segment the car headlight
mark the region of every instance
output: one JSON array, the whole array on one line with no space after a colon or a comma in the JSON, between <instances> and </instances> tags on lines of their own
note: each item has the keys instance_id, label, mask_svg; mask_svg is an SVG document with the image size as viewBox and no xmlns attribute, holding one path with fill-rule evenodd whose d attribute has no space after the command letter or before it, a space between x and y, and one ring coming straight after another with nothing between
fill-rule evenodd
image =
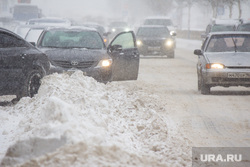
<instances>
[{"instance_id":1,"label":"car headlight","mask_svg":"<svg viewBox=\"0 0 250 167\"><path fill-rule=\"evenodd\" d=\"M143 44L141 40L137 40L137 42L136 40L137 46L142 46Z\"/></svg>"},{"instance_id":2,"label":"car headlight","mask_svg":"<svg viewBox=\"0 0 250 167\"><path fill-rule=\"evenodd\" d=\"M218 63L213 63L211 64L206 64L206 69L223 69L226 67L222 64Z\"/></svg>"},{"instance_id":3,"label":"car headlight","mask_svg":"<svg viewBox=\"0 0 250 167\"><path fill-rule=\"evenodd\" d=\"M117 30L114 28L113 27L112 32L115 32Z\"/></svg>"},{"instance_id":4,"label":"car headlight","mask_svg":"<svg viewBox=\"0 0 250 167\"><path fill-rule=\"evenodd\" d=\"M112 59L105 59L103 60L102 60L98 63L97 67L110 67L112 63Z\"/></svg>"},{"instance_id":5,"label":"car headlight","mask_svg":"<svg viewBox=\"0 0 250 167\"><path fill-rule=\"evenodd\" d=\"M172 39L168 39L167 41L166 39L165 45L168 47L172 47L174 45L174 41Z\"/></svg>"}]
</instances>

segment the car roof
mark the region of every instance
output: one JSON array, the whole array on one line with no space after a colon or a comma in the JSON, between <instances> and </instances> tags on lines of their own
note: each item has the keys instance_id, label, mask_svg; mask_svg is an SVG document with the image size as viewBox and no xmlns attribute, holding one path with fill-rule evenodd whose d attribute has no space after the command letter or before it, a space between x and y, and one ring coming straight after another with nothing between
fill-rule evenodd
<instances>
[{"instance_id":1,"label":"car roof","mask_svg":"<svg viewBox=\"0 0 250 167\"><path fill-rule=\"evenodd\" d=\"M165 26L161 25L142 25L138 28L164 28L169 29Z\"/></svg>"},{"instance_id":2,"label":"car roof","mask_svg":"<svg viewBox=\"0 0 250 167\"><path fill-rule=\"evenodd\" d=\"M214 35L242 35L240 34L246 35L250 35L250 32L242 31L223 31L221 32L213 32L209 33L209 36Z\"/></svg>"},{"instance_id":3,"label":"car roof","mask_svg":"<svg viewBox=\"0 0 250 167\"><path fill-rule=\"evenodd\" d=\"M242 20L240 19L212 19L211 22L211 24L214 24L212 25L217 24L232 25L243 23L242 22Z\"/></svg>"},{"instance_id":4,"label":"car roof","mask_svg":"<svg viewBox=\"0 0 250 167\"><path fill-rule=\"evenodd\" d=\"M171 18L164 16L148 16L150 17L146 17L145 20L148 19L166 19L171 20Z\"/></svg>"},{"instance_id":5,"label":"car roof","mask_svg":"<svg viewBox=\"0 0 250 167\"><path fill-rule=\"evenodd\" d=\"M0 27L0 31L3 32L11 33L12 34L16 36L20 36L18 35L12 31L9 30L4 28Z\"/></svg>"},{"instance_id":6,"label":"car roof","mask_svg":"<svg viewBox=\"0 0 250 167\"><path fill-rule=\"evenodd\" d=\"M47 31L54 30L65 30L66 31L71 30L82 31L80 30L90 31L94 31L99 32L94 28L82 26L71 26L69 27L47 27L46 29Z\"/></svg>"}]
</instances>

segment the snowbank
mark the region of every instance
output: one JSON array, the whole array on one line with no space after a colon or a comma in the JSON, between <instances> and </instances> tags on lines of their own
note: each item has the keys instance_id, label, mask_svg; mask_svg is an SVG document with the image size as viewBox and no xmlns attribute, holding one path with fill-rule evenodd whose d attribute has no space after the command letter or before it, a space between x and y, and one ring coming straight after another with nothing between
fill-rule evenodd
<instances>
[{"instance_id":1,"label":"snowbank","mask_svg":"<svg viewBox=\"0 0 250 167\"><path fill-rule=\"evenodd\" d=\"M92 78L84 76L79 70L70 76L66 74L55 74L45 77L37 95L33 98L23 98L14 106L0 107L0 136L1 149L0 160L2 159L1 166L58 166L185 166L190 165L191 157L191 150L185 139L181 136L170 136L166 121L157 112L164 112L164 106L157 106L158 97L147 94L140 88L128 83L128 87L117 82L105 84L99 83Z\"/></svg>"}]
</instances>

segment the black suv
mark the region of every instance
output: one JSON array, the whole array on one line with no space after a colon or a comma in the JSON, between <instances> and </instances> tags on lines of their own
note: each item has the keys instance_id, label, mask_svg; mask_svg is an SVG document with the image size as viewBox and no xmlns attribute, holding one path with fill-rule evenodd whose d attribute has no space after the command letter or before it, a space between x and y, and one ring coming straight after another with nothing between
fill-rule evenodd
<instances>
[{"instance_id":1,"label":"black suv","mask_svg":"<svg viewBox=\"0 0 250 167\"><path fill-rule=\"evenodd\" d=\"M177 35L173 32L172 34L167 27L154 25L155 26L143 26L139 27L136 34L137 42L137 46L139 50L140 54L145 56L148 55L160 55L164 56L166 55L170 58L174 58L176 45L174 36Z\"/></svg>"},{"instance_id":2,"label":"black suv","mask_svg":"<svg viewBox=\"0 0 250 167\"><path fill-rule=\"evenodd\" d=\"M5 95L16 95L18 99L25 96L29 96L31 97L35 95L39 89L40 83L41 78L46 75L50 67L50 64L47 56L41 52L32 45L19 36L12 32L6 29L0 28L0 96Z\"/></svg>"}]
</instances>

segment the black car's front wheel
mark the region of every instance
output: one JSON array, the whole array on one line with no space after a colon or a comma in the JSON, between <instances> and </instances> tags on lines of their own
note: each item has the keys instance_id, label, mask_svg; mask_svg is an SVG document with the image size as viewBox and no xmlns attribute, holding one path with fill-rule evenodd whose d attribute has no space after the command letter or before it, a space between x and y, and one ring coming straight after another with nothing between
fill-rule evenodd
<instances>
[{"instance_id":1,"label":"black car's front wheel","mask_svg":"<svg viewBox=\"0 0 250 167\"><path fill-rule=\"evenodd\" d=\"M28 73L26 80L25 79L24 84L21 92L18 96L18 98L24 97L27 96L32 97L36 94L38 93L39 88L41 84L42 74L39 70L32 70L32 71Z\"/></svg>"}]
</instances>

